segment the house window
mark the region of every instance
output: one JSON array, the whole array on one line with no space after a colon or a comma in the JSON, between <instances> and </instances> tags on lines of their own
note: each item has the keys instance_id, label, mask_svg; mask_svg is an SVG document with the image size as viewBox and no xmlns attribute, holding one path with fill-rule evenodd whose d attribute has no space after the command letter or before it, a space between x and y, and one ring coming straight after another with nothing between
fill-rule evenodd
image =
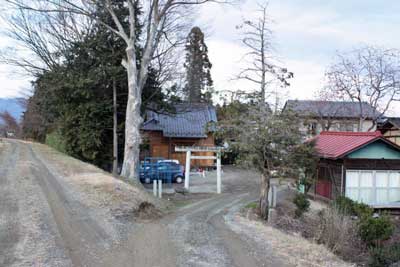
<instances>
[{"instance_id":1,"label":"house window","mask_svg":"<svg viewBox=\"0 0 400 267\"><path fill-rule=\"evenodd\" d=\"M362 170L350 170L346 172L346 196L355 201L370 204L384 204L398 202L400 201L400 171L384 171Z\"/></svg>"},{"instance_id":2,"label":"house window","mask_svg":"<svg viewBox=\"0 0 400 267\"><path fill-rule=\"evenodd\" d=\"M308 133L312 135L316 135L317 133L317 124L316 122L312 122L308 124Z\"/></svg>"},{"instance_id":3,"label":"house window","mask_svg":"<svg viewBox=\"0 0 400 267\"><path fill-rule=\"evenodd\" d=\"M343 131L350 132L354 131L354 127L353 123L340 123L339 126L340 131Z\"/></svg>"}]
</instances>

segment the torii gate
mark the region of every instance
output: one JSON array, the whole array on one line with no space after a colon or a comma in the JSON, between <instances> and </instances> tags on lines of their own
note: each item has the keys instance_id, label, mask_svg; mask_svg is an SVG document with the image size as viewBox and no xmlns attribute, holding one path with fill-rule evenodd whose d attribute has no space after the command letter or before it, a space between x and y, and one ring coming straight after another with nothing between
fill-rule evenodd
<instances>
[{"instance_id":1,"label":"torii gate","mask_svg":"<svg viewBox=\"0 0 400 267\"><path fill-rule=\"evenodd\" d=\"M176 152L186 152L186 156L185 177L185 183L184 185L185 189L189 190L190 169L190 165L191 159L216 159L217 161L217 193L220 194L221 192L221 152L223 148L224 147L202 147L196 146L198 147L192 146L176 146L175 149ZM193 152L212 152L216 154L216 156L192 156L191 153Z\"/></svg>"}]
</instances>

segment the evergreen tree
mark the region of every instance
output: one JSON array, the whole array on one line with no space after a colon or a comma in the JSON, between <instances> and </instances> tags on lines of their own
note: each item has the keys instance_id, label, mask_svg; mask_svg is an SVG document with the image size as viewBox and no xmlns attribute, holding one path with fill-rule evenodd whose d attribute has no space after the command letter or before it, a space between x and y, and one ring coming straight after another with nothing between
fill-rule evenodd
<instances>
[{"instance_id":1,"label":"evergreen tree","mask_svg":"<svg viewBox=\"0 0 400 267\"><path fill-rule=\"evenodd\" d=\"M186 69L186 84L184 90L186 100L192 103L201 102L206 102L210 103L211 101L213 90L213 83L210 72L212 65L208 57L208 49L205 43L203 33L199 27L193 27L187 38L186 48L186 61L184 65Z\"/></svg>"},{"instance_id":2,"label":"evergreen tree","mask_svg":"<svg viewBox=\"0 0 400 267\"><path fill-rule=\"evenodd\" d=\"M34 93L28 102L28 106L23 118L23 130L25 137L44 142L51 136L51 140L57 139L55 143L62 144L63 150L70 155L85 161L90 162L108 170L113 158L113 85L117 90L117 110L119 154L117 158L123 159L123 146L124 142L126 106L128 94L128 87L126 71L121 64L121 60L125 57L126 44L100 23L94 25L83 41L71 44L67 51L64 51L64 60L59 68L40 74L34 83ZM157 108L164 105L167 99L157 79L158 74L155 69L149 68L149 76L143 89L142 96L142 113L147 105ZM115 0L115 8L118 15L123 17L128 12L121 2ZM113 21L99 2L99 16L104 17L103 21ZM139 43L140 36L137 36L137 57L140 58L142 53ZM138 16L140 16L140 8L136 6ZM143 27L138 23L137 28Z\"/></svg>"}]
</instances>

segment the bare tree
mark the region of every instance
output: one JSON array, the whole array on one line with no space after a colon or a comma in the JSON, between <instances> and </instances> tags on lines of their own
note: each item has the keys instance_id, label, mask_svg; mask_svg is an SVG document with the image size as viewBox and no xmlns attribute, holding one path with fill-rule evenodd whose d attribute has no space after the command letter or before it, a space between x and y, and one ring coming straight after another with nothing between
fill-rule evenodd
<instances>
[{"instance_id":1,"label":"bare tree","mask_svg":"<svg viewBox=\"0 0 400 267\"><path fill-rule=\"evenodd\" d=\"M7 136L9 132L13 134L15 138L16 137L19 137L20 132L20 128L19 124L15 118L7 111L3 111L5 112L0 112L0 122L2 121L3 123L2 128L5 132L6 137Z\"/></svg>"},{"instance_id":2,"label":"bare tree","mask_svg":"<svg viewBox=\"0 0 400 267\"><path fill-rule=\"evenodd\" d=\"M271 20L268 14L268 2L264 2L263 4L259 4L258 17L250 20L244 19L242 24L236 27L241 30L242 38L241 40L243 44L248 51L244 56L244 60L246 65L237 76L238 79L243 79L251 82L259 86L259 102L265 104L266 98L267 88L278 81L282 86L289 86L288 79L293 78L293 73L289 72L286 68L280 67L272 52L273 52L272 40L273 34L270 28Z\"/></svg>"},{"instance_id":3,"label":"bare tree","mask_svg":"<svg viewBox=\"0 0 400 267\"><path fill-rule=\"evenodd\" d=\"M177 32L170 32L169 29L179 28L183 16L190 6L213 2L217 3L228 2L228 0L154 0L140 1L145 10L142 15L144 27L144 32L142 56L138 65L137 53L135 43L137 40L137 34L135 11L135 2L140 0L124 0L129 11L128 17L123 21L118 17L113 6L113 0L106 0L101 4L104 4L104 9L109 13L112 18L113 22L109 23L101 20L96 14L95 4L98 2L86 0L75 1L71 0L58 1L52 0L31 1L17 0L6 0L10 3L19 8L46 13L71 13L86 16L96 21L104 26L121 38L126 43L126 58L122 60L122 65L126 68L128 79L128 100L126 112L124 157L121 175L131 178L138 178L139 146L141 142L140 127L143 120L140 113L141 99L141 94L148 75L148 69L156 54L157 49L163 41L169 42L173 46L175 42L173 35ZM32 2L46 4L37 6L31 4ZM128 26L124 28L124 23L128 21Z\"/></svg>"},{"instance_id":4,"label":"bare tree","mask_svg":"<svg viewBox=\"0 0 400 267\"><path fill-rule=\"evenodd\" d=\"M360 132L363 128L363 123L367 118L371 118L375 124L369 130L374 127L378 118L386 113L394 102L400 100L400 52L397 50L366 46L348 53L338 54L336 62L329 67L326 73L327 85L325 89L331 92L339 99L349 100L359 104L359 120L358 129ZM371 111L364 103L368 103L374 110Z\"/></svg>"},{"instance_id":5,"label":"bare tree","mask_svg":"<svg viewBox=\"0 0 400 267\"><path fill-rule=\"evenodd\" d=\"M264 2L263 4L259 4L258 17L250 20L245 19L242 24L237 28L242 30L242 37L241 41L248 51L244 57L246 65L237 76L238 79L243 79L251 82L260 87L255 93L256 107L252 109L251 116L243 120L241 128L247 120L248 126L243 128L248 133L255 135L250 139L253 145L243 141L238 143L247 145L255 150L249 152L250 157L257 158L258 163L254 167L258 168L261 172L260 200L259 205L261 216L267 220L269 207L268 196L272 172L278 168L278 164L273 163L279 155L275 148L280 147L284 152L285 142L288 144L290 139L297 134L289 135L283 134L278 127L284 128L281 123L285 121L275 114L272 115L266 102L266 97L267 89L271 89L277 84L283 87L290 85L288 80L293 77L293 73L289 72L286 68L280 67L274 58L271 40L272 40L272 32L270 29L270 19L267 12L268 2ZM278 132L282 134L281 138L273 135ZM276 94L275 102L278 102ZM241 136L247 136L244 132ZM287 136L288 140L284 140Z\"/></svg>"},{"instance_id":6,"label":"bare tree","mask_svg":"<svg viewBox=\"0 0 400 267\"><path fill-rule=\"evenodd\" d=\"M3 31L10 39L15 41L19 45L3 49L0 54L0 63L15 66L21 68L27 73L34 76L41 73L46 70L50 70L56 68L64 57L63 52L67 50L68 46L72 43L83 39L90 30L92 25L91 21L84 16L70 12L59 13L37 12L33 10L23 8L19 5L10 5L10 7L15 7L4 13L1 18L6 25Z\"/></svg>"}]
</instances>

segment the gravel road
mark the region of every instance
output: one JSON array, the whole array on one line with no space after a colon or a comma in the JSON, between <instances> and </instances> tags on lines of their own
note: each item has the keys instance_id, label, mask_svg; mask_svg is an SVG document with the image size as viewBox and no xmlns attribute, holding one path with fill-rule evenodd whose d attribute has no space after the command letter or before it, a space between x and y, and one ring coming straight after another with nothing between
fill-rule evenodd
<instances>
[{"instance_id":1,"label":"gravel road","mask_svg":"<svg viewBox=\"0 0 400 267\"><path fill-rule=\"evenodd\" d=\"M283 246L279 246L279 251L272 247L281 236L275 233L276 229L267 230L273 242L265 242L252 236L258 236L258 232L265 234L262 229L251 226L251 222L231 220L232 214L245 204L256 199L258 191L258 176L252 172L225 168L223 194L219 195L213 194L197 199L188 205L174 209L161 218L145 221L135 218L133 211L143 201L151 202L158 207L164 207L138 186L129 185L111 176L92 166L67 157L42 145L14 140L4 140L0 145L0 266L111 266L115 267L126 266L154 267L159 266L247 266L297 266Z\"/></svg>"},{"instance_id":2,"label":"gravel road","mask_svg":"<svg viewBox=\"0 0 400 267\"><path fill-rule=\"evenodd\" d=\"M120 255L112 252L127 240L126 236L135 233L137 227L133 222L127 221L122 222L111 214L115 211L126 212L133 210L129 203L135 203L123 195L125 187L131 187L118 180L113 181L111 193L113 200L103 204L99 199L104 197L106 193L101 186L108 179L112 179L93 166L81 163L73 168L77 171L85 173L86 177L96 176L96 185L91 186L96 190L96 194L90 194L82 184L76 180L74 185L73 179L65 173L65 166L57 156L44 146L18 141L8 140L1 143L0 154L0 266L111 266L107 262ZM127 262L122 262L113 266L134 266L128 250L122 250L128 255ZM65 156L66 165L74 165ZM147 201L147 194L143 193L143 200ZM103 256L108 253L107 259Z\"/></svg>"}]
</instances>

